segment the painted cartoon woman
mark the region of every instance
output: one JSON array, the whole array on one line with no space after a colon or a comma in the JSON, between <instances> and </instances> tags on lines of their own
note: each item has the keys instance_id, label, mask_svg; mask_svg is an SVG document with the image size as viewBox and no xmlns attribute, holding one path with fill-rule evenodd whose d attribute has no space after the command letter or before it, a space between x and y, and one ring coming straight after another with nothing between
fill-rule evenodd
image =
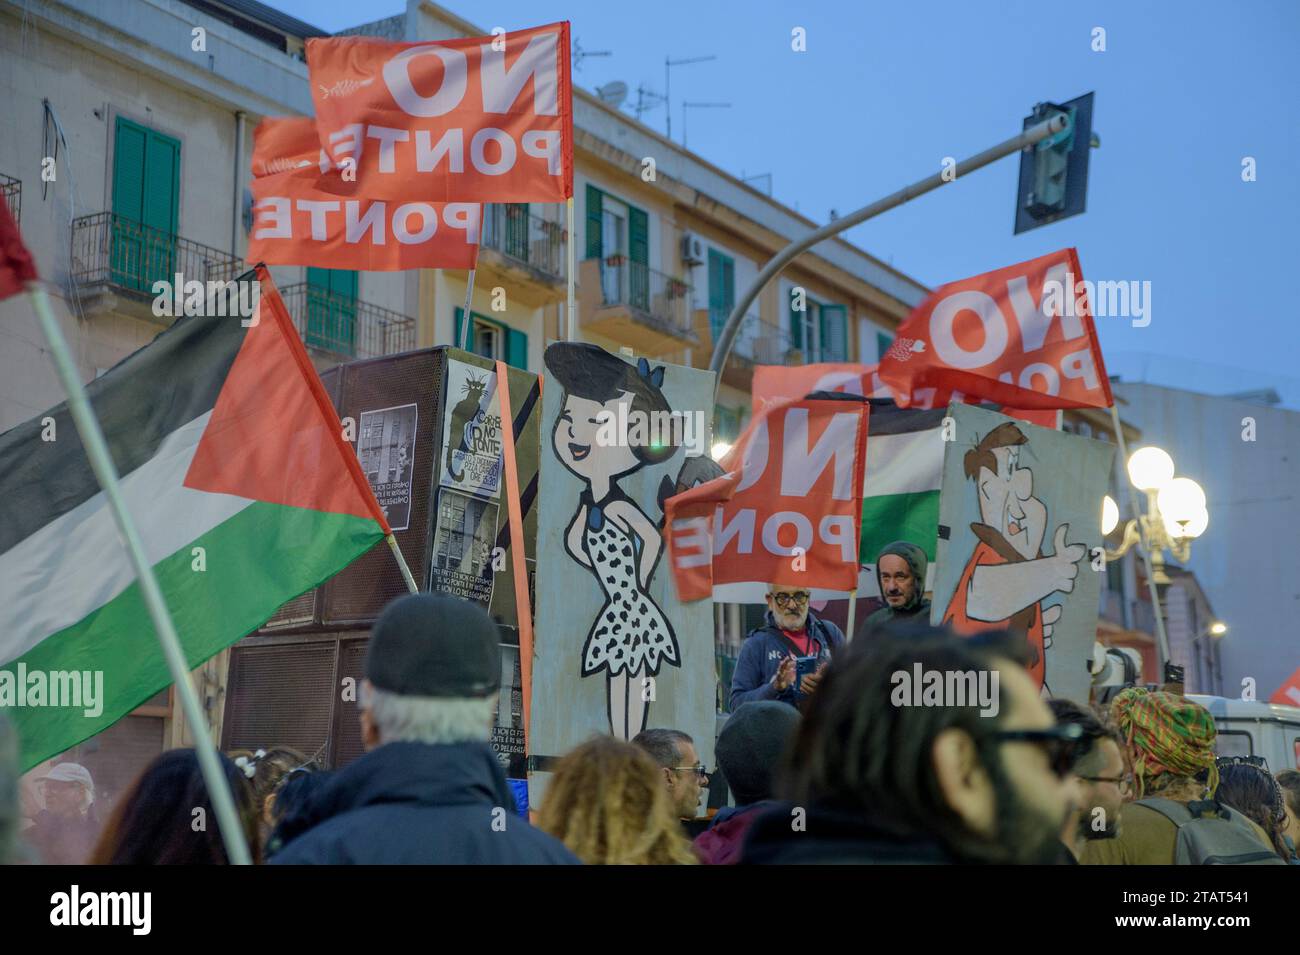
<instances>
[{"instance_id":1,"label":"painted cartoon woman","mask_svg":"<svg viewBox=\"0 0 1300 955\"><path fill-rule=\"evenodd\" d=\"M565 534L565 547L570 556L593 573L605 600L587 635L581 654L581 677L606 671L610 727L615 736L629 740L645 728L649 705L644 678L656 675L664 662L680 667L680 654L672 626L648 591L663 548L658 525L620 488L618 481L648 465L664 463L677 452L677 441L654 443L656 432L647 425L627 427L629 422L665 421L670 408L661 390L664 368L651 370L643 358L634 366L596 346L582 343L555 343L546 348L545 363L550 376L564 391L552 438L555 454L565 467L584 482L576 512Z\"/></svg>"}]
</instances>

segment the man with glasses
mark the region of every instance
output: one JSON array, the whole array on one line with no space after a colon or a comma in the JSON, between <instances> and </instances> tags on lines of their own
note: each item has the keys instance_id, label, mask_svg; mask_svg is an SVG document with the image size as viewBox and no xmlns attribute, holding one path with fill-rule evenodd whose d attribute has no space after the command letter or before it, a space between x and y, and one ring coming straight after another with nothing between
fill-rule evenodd
<instances>
[{"instance_id":1,"label":"man with glasses","mask_svg":"<svg viewBox=\"0 0 1300 955\"><path fill-rule=\"evenodd\" d=\"M1103 721L1091 710L1066 699L1052 699L1048 704L1059 725L1078 725L1083 734L1077 745L1072 770L1080 792L1080 806L1063 828L1061 839L1067 853L1062 860L1069 864L1076 864L1089 840L1115 839L1119 835L1122 806L1132 795L1132 779L1127 770L1122 749L1123 740L1116 729Z\"/></svg>"},{"instance_id":2,"label":"man with glasses","mask_svg":"<svg viewBox=\"0 0 1300 955\"><path fill-rule=\"evenodd\" d=\"M764 625L750 632L742 645L735 669L730 694L730 710L734 712L745 702L775 700L797 707L817 689L830 658L844 643L844 635L833 623L817 618L809 609L810 592L804 587L770 584L766 598L767 608Z\"/></svg>"},{"instance_id":3,"label":"man with glasses","mask_svg":"<svg viewBox=\"0 0 1300 955\"><path fill-rule=\"evenodd\" d=\"M1077 726L1058 726L1024 668L971 639L960 639L933 628L906 637L856 643L830 669L803 717L776 795L788 801L755 819L742 852L742 863L857 863L861 864L1050 863L1059 860L1061 827L1077 801L1077 786L1070 775L1073 748L1082 734ZM900 674L914 673L918 667L927 674L997 674L995 713L964 694L939 700L901 701L894 692Z\"/></svg>"},{"instance_id":4,"label":"man with glasses","mask_svg":"<svg viewBox=\"0 0 1300 955\"><path fill-rule=\"evenodd\" d=\"M637 734L630 742L646 751L662 769L666 786L678 817L685 820L694 819L699 813L699 805L702 791L708 784L707 770L698 755L692 737L681 731L670 729L648 729Z\"/></svg>"}]
</instances>

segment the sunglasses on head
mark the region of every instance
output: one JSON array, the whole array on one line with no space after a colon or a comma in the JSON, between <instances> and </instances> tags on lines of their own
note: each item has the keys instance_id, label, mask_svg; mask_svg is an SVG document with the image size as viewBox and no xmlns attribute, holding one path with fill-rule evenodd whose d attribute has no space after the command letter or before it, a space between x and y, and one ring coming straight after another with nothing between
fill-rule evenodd
<instances>
[{"instance_id":1,"label":"sunglasses on head","mask_svg":"<svg viewBox=\"0 0 1300 955\"><path fill-rule=\"evenodd\" d=\"M1082 728L1077 723L1066 723L1046 729L1032 730L1000 730L991 735L996 742L1026 742L1040 746L1048 756L1050 766L1055 774L1062 778L1068 776L1078 756L1078 744L1084 734Z\"/></svg>"}]
</instances>

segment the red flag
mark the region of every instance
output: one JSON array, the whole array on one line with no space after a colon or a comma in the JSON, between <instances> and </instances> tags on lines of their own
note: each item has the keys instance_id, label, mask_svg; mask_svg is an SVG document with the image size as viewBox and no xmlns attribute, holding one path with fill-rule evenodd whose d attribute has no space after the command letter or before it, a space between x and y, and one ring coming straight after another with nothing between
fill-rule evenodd
<instances>
[{"instance_id":1,"label":"red flag","mask_svg":"<svg viewBox=\"0 0 1300 955\"><path fill-rule=\"evenodd\" d=\"M668 550L678 594L683 602L710 597L716 584L770 582L850 592L856 587L869 407L864 401L845 398L778 402L756 415L724 461L729 473L667 499L665 509Z\"/></svg>"},{"instance_id":2,"label":"red flag","mask_svg":"<svg viewBox=\"0 0 1300 955\"><path fill-rule=\"evenodd\" d=\"M1113 402L1076 252L1069 248L1029 261L939 287L908 316L879 366L880 378L893 389L900 405L906 406L914 393L923 388L964 393L1025 410L1112 406Z\"/></svg>"},{"instance_id":3,"label":"red flag","mask_svg":"<svg viewBox=\"0 0 1300 955\"><path fill-rule=\"evenodd\" d=\"M1268 702L1300 707L1300 667L1277 689Z\"/></svg>"},{"instance_id":4,"label":"red flag","mask_svg":"<svg viewBox=\"0 0 1300 955\"><path fill-rule=\"evenodd\" d=\"M573 195L572 87L570 79L569 26L567 22L491 36L412 43L394 43L357 36L308 39L307 59L320 143L336 166L353 160L359 194L383 200L558 202Z\"/></svg>"},{"instance_id":5,"label":"red flag","mask_svg":"<svg viewBox=\"0 0 1300 955\"><path fill-rule=\"evenodd\" d=\"M38 277L33 259L24 245L17 225L9 211L7 204L0 202L0 299L6 298L24 290L27 281L36 281Z\"/></svg>"},{"instance_id":6,"label":"red flag","mask_svg":"<svg viewBox=\"0 0 1300 955\"><path fill-rule=\"evenodd\" d=\"M779 400L799 398L815 391L833 391L870 397L893 398L895 393L880 379L877 365L845 363L820 363L800 366L756 365L752 386L752 410L756 415L765 407ZM953 400L971 404L981 404L980 396L929 389L914 391L907 406L926 409L946 406ZM1041 426L1059 430L1059 411L1054 409L1042 410L1017 409L995 405L1000 412Z\"/></svg>"},{"instance_id":7,"label":"red flag","mask_svg":"<svg viewBox=\"0 0 1300 955\"><path fill-rule=\"evenodd\" d=\"M481 224L481 206L477 203L388 202L361 197L355 182L345 180L320 149L315 123L311 118L264 118L255 131L252 164L253 223L247 256L249 261L286 265L307 265L368 271L391 271L422 268L475 268Z\"/></svg>"}]
</instances>

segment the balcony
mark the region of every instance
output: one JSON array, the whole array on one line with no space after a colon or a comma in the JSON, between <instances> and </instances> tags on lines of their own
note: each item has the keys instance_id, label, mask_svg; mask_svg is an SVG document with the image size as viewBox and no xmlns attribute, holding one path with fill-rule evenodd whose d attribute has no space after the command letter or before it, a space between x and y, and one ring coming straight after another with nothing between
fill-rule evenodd
<instances>
[{"instance_id":1,"label":"balcony","mask_svg":"<svg viewBox=\"0 0 1300 955\"><path fill-rule=\"evenodd\" d=\"M413 318L360 300L324 290L308 283L298 283L281 289L280 294L296 327L311 352L326 365L340 361L384 356L414 349L416 344L416 324Z\"/></svg>"},{"instance_id":2,"label":"balcony","mask_svg":"<svg viewBox=\"0 0 1300 955\"><path fill-rule=\"evenodd\" d=\"M479 269L491 274L487 284L509 284L512 293L526 304L536 307L563 300L566 292L566 236L562 223L532 214L526 204L484 204L480 243Z\"/></svg>"},{"instance_id":3,"label":"balcony","mask_svg":"<svg viewBox=\"0 0 1300 955\"><path fill-rule=\"evenodd\" d=\"M15 223L19 223L21 210L21 180L5 175L0 173L0 191L3 195L4 202Z\"/></svg>"},{"instance_id":4,"label":"balcony","mask_svg":"<svg viewBox=\"0 0 1300 955\"><path fill-rule=\"evenodd\" d=\"M642 353L656 355L686 346L699 345L702 340L694 328L691 307L691 286L686 281L658 272L619 254L603 259L587 259L580 263L579 277L581 287L579 296L583 327L604 336L610 337Z\"/></svg>"},{"instance_id":5,"label":"balcony","mask_svg":"<svg viewBox=\"0 0 1300 955\"><path fill-rule=\"evenodd\" d=\"M751 313L745 319L740 328L729 358L722 371L722 382L742 390L748 390L752 387L753 370L756 365L796 365L805 363L804 352L793 346L789 327L761 320ZM715 343L713 330L721 331L729 313L714 313L710 310L700 310L697 314L697 328L702 326L707 330L711 349Z\"/></svg>"},{"instance_id":6,"label":"balcony","mask_svg":"<svg viewBox=\"0 0 1300 955\"><path fill-rule=\"evenodd\" d=\"M182 281L229 281L245 270L241 261L227 252L147 226L111 212L103 212L73 220L71 278L79 286L83 311L87 316L113 311L169 325L172 319L155 317L152 308L154 282L162 280L172 283L179 272Z\"/></svg>"}]
</instances>

